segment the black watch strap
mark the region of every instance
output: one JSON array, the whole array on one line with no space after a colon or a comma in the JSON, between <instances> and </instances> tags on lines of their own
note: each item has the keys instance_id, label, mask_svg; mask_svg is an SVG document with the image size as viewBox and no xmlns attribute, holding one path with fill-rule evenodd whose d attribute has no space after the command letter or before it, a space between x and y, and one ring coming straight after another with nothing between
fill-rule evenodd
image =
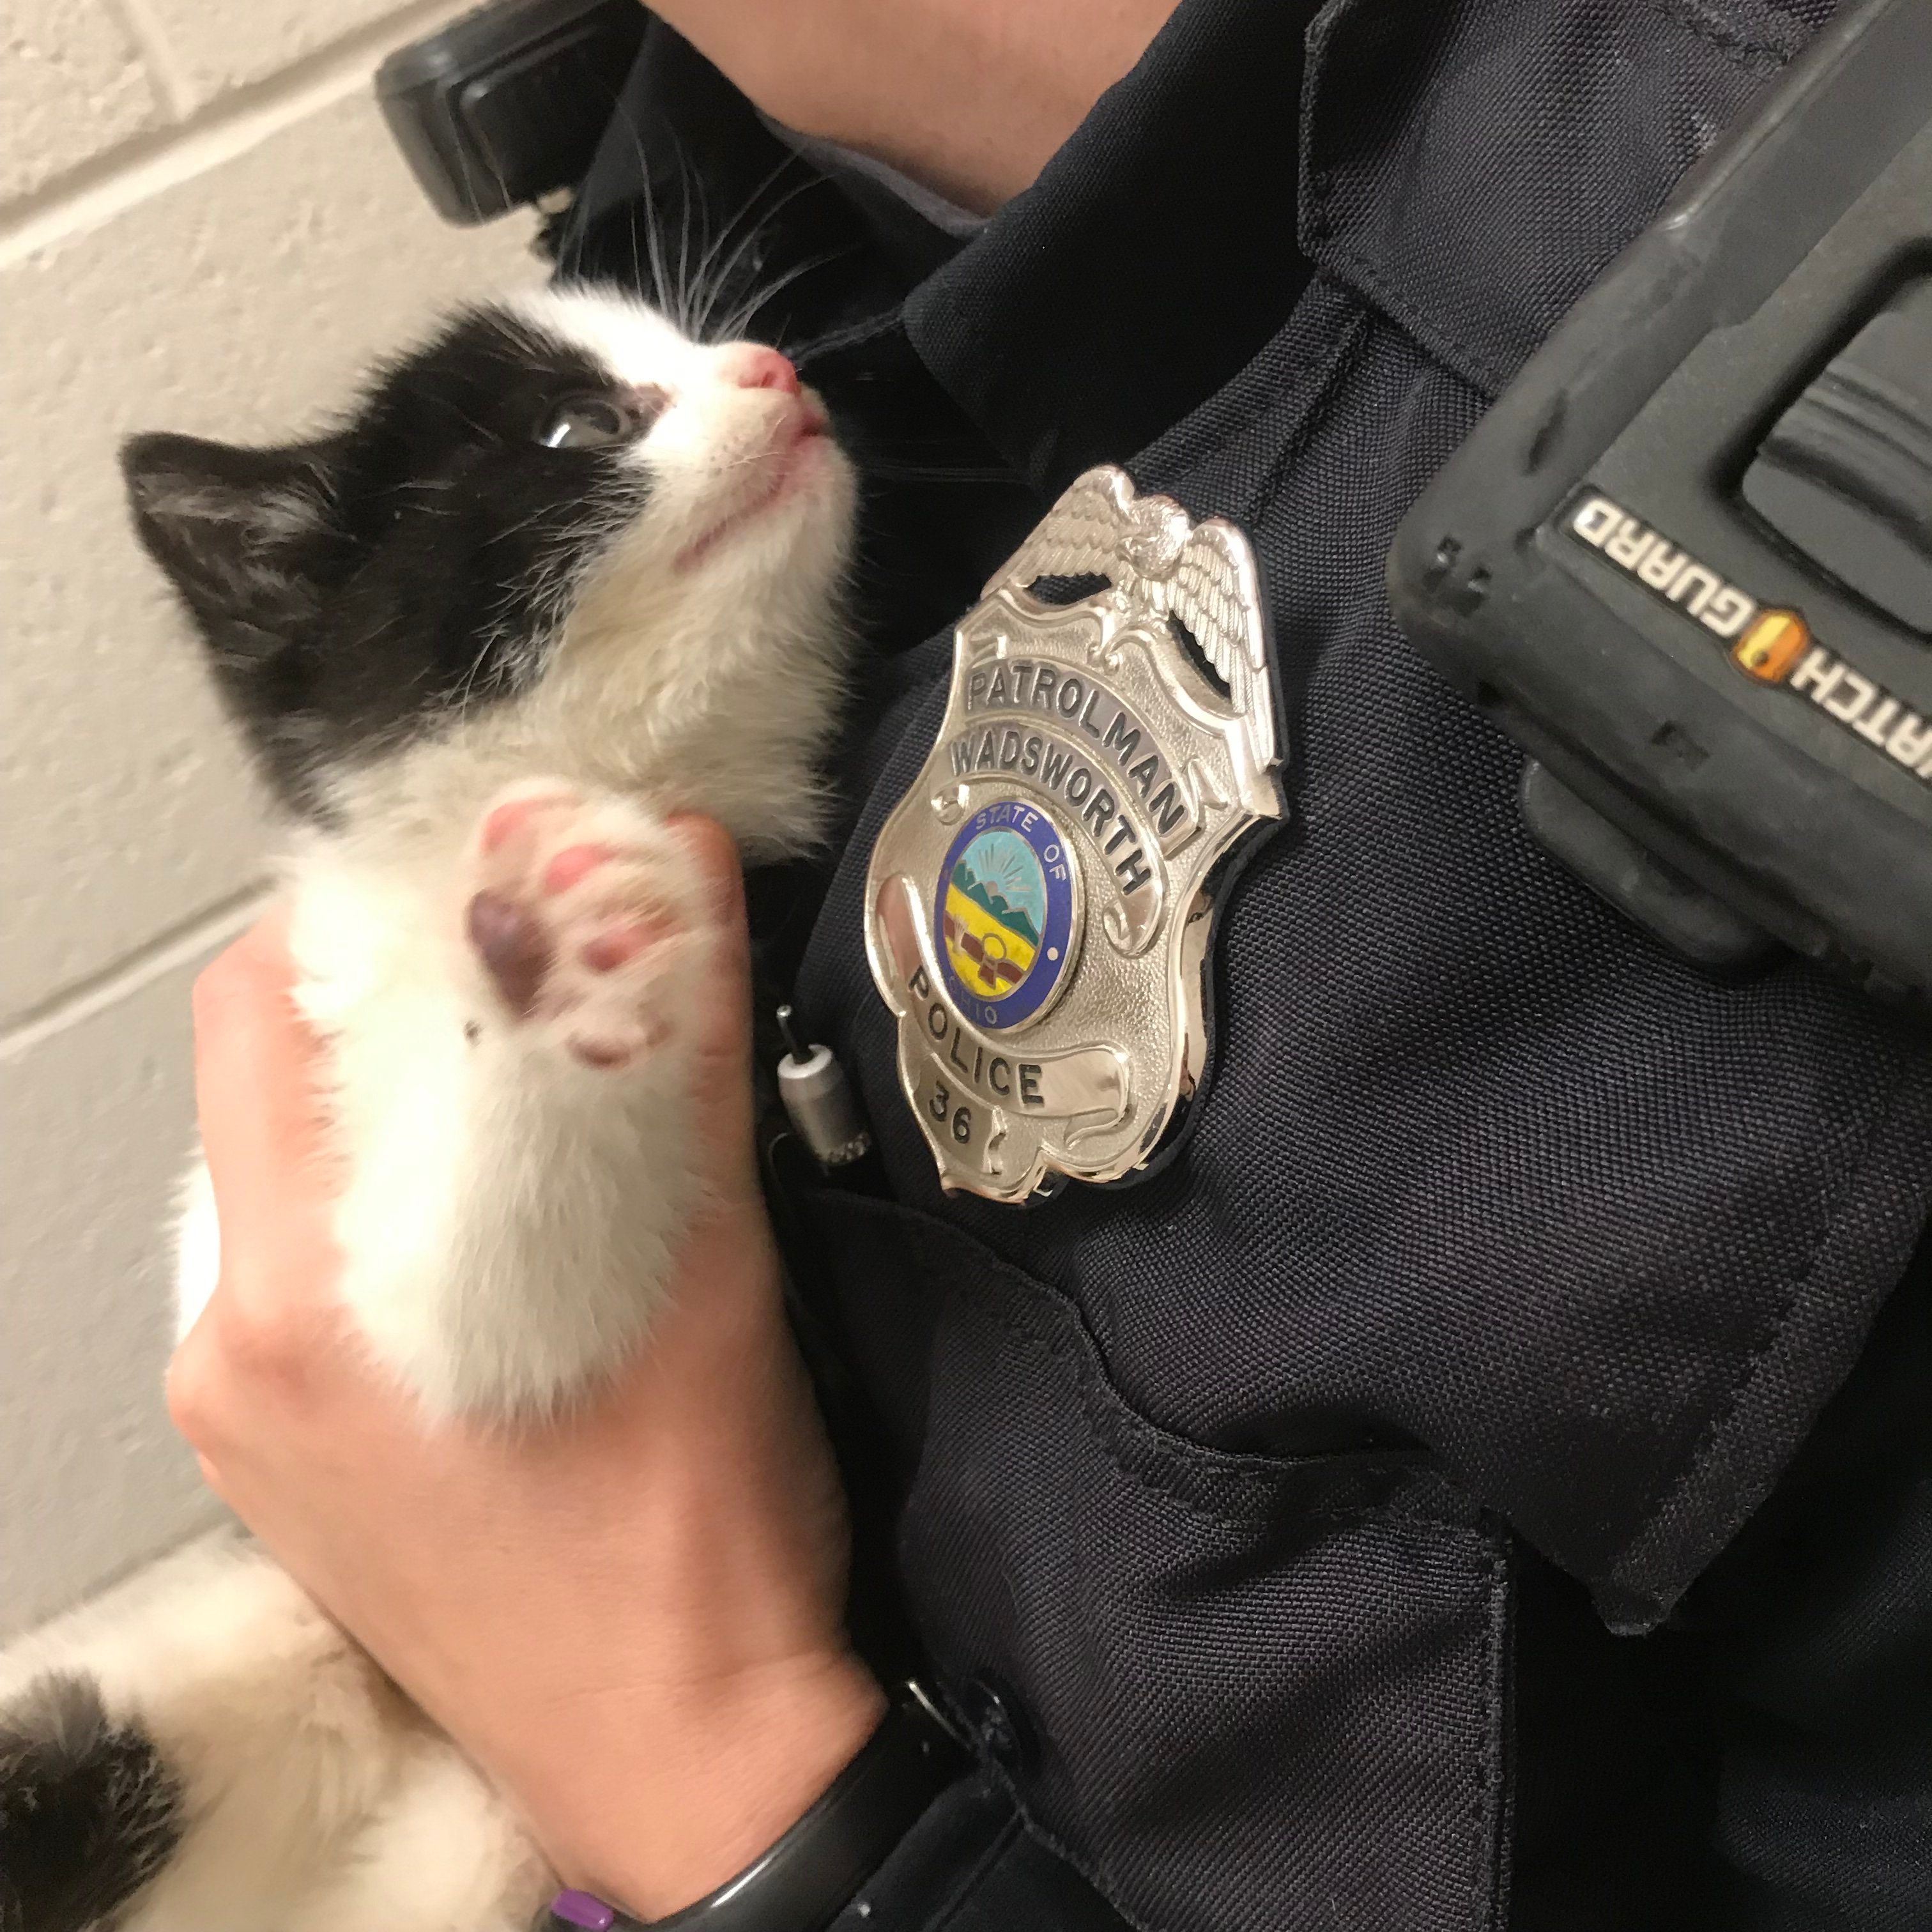
<instances>
[{"instance_id":1,"label":"black watch strap","mask_svg":"<svg viewBox=\"0 0 1932 1932\"><path fill-rule=\"evenodd\" d=\"M552 1901L547 1922L549 1932L822 1932L879 1867L935 1797L962 1774L970 1761L917 1685L908 1685L864 1746L820 1799L758 1860L704 1898L665 1918L645 1924L586 1893L566 1891Z\"/></svg>"}]
</instances>

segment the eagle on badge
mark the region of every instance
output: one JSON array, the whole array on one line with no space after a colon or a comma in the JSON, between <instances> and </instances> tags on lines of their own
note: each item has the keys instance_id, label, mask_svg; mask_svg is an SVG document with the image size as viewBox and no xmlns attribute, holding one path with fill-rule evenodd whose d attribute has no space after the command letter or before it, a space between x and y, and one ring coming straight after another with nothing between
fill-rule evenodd
<instances>
[{"instance_id":1,"label":"eagle on badge","mask_svg":"<svg viewBox=\"0 0 1932 1932\"><path fill-rule=\"evenodd\" d=\"M878 989L898 1020L899 1080L948 1186L1015 1202L1065 1181L1118 1180L1147 1163L1199 1082L1208 1056L1206 980L1214 887L1236 843L1284 810L1265 613L1251 548L1238 527L1220 518L1196 522L1171 499L1138 496L1124 471L1103 466L1076 479L957 627L948 706L932 751L874 845L866 895L868 956Z\"/></svg>"},{"instance_id":2,"label":"eagle on badge","mask_svg":"<svg viewBox=\"0 0 1932 1932\"><path fill-rule=\"evenodd\" d=\"M1178 624L1198 647L1250 731L1250 752L1259 766L1273 768L1276 758L1274 707L1268 694L1269 664L1265 617L1252 553L1244 535L1224 519L1192 523L1180 506L1166 497L1137 498L1130 477L1116 467L1091 470L1075 481L987 590L989 596L1001 580L1030 585L1046 579L1106 576L1127 599Z\"/></svg>"}]
</instances>

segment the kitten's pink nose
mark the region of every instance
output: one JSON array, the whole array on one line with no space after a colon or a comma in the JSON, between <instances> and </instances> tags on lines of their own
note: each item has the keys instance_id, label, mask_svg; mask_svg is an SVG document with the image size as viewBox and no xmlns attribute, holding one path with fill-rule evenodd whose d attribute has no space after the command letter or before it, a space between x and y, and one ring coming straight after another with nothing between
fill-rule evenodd
<instances>
[{"instance_id":1,"label":"kitten's pink nose","mask_svg":"<svg viewBox=\"0 0 1932 1932\"><path fill-rule=\"evenodd\" d=\"M754 346L741 350L735 372L737 385L746 388L774 389L795 397L800 393L801 383L792 362L780 352L767 347Z\"/></svg>"}]
</instances>

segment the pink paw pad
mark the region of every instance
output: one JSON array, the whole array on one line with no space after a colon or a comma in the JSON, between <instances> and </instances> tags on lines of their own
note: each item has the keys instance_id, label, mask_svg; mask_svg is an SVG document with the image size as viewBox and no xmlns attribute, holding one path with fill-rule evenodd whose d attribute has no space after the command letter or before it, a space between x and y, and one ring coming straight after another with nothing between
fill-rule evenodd
<instances>
[{"instance_id":1,"label":"pink paw pad","mask_svg":"<svg viewBox=\"0 0 1932 1932\"><path fill-rule=\"evenodd\" d=\"M608 845L584 844L566 848L548 860L542 873L542 889L547 896L565 893L596 868L618 860L622 855Z\"/></svg>"},{"instance_id":2,"label":"pink paw pad","mask_svg":"<svg viewBox=\"0 0 1932 1932\"><path fill-rule=\"evenodd\" d=\"M464 910L465 937L502 1006L513 1021L543 1033L582 1065L609 1071L627 1066L665 1044L672 1034L668 1012L678 962L692 923L691 896L680 848L657 823L620 799L591 799L570 788L550 785L524 788L495 804L480 823L472 856L472 884Z\"/></svg>"},{"instance_id":3,"label":"pink paw pad","mask_svg":"<svg viewBox=\"0 0 1932 1932\"><path fill-rule=\"evenodd\" d=\"M496 851L534 818L557 806L575 802L574 794L547 789L520 794L495 806L485 815L479 833L480 848L485 855Z\"/></svg>"}]
</instances>

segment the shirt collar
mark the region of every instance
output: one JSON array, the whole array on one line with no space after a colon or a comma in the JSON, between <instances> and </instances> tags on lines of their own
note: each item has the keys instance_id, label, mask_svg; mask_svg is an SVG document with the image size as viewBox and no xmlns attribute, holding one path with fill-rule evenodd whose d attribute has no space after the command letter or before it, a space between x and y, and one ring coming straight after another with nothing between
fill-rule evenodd
<instances>
[{"instance_id":1,"label":"shirt collar","mask_svg":"<svg viewBox=\"0 0 1932 1932\"><path fill-rule=\"evenodd\" d=\"M907 334L927 368L1006 460L1048 497L1090 464L1127 458L1222 386L1272 334L1310 276L1295 241L1304 32L1315 0L1184 0L1134 69L1105 95L1032 186L998 212L974 238L911 291L904 306Z\"/></svg>"}]
</instances>

